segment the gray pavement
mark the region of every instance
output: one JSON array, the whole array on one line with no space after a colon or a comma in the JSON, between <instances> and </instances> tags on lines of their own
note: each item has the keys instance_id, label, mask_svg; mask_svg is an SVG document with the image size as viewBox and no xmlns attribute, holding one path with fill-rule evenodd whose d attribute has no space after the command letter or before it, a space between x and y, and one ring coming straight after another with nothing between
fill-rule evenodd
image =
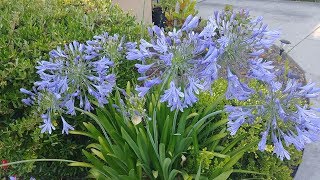
<instances>
[{"instance_id":1,"label":"gray pavement","mask_svg":"<svg viewBox=\"0 0 320 180\"><path fill-rule=\"evenodd\" d=\"M212 14L214 10L222 10L226 4L234 5L232 6L236 9L249 9L251 13L250 14L254 16L264 16L264 22L268 24L270 29L279 29L282 33L282 38L291 41L291 45L286 47L286 50L289 54L305 71L307 80L315 82L320 86L320 3L294 1L278 0L203 0L199 0L197 6L200 17L207 18ZM320 180L320 142L308 145L305 149L302 162L296 175L295 180ZM311 102L316 105L320 106L319 100Z\"/></svg>"}]
</instances>

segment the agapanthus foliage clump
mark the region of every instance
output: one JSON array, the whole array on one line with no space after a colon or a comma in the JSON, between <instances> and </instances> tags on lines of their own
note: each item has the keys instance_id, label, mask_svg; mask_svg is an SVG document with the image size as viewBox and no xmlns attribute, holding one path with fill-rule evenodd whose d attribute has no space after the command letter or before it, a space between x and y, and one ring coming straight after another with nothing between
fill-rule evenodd
<instances>
[{"instance_id":1,"label":"agapanthus foliage clump","mask_svg":"<svg viewBox=\"0 0 320 180\"><path fill-rule=\"evenodd\" d=\"M47 132L51 133L55 128L51 123L51 119L55 116L60 116L63 123L63 133L68 133L68 129L74 129L65 120L62 116L63 114L76 115L75 107L78 107L86 111L90 111L94 109L93 100L101 107L108 102L108 95L112 92L116 82L116 76L113 71L114 63L113 59L122 49L122 44L117 35L111 37L106 33L99 36L95 36L93 41L89 41L85 44L77 42L76 41L67 45L62 49L59 47L49 53L51 59L38 62L37 70L40 80L34 83L34 92L21 89L22 92L31 96L23 100L28 105L36 104L40 107L44 123L41 127L43 132ZM107 52L106 48L111 48Z\"/></svg>"}]
</instances>

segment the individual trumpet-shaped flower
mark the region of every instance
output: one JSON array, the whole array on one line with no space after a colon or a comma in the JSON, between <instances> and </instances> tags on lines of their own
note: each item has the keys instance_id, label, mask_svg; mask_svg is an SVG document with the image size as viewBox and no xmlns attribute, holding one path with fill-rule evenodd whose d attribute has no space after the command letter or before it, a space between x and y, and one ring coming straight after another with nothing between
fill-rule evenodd
<instances>
[{"instance_id":1,"label":"individual trumpet-shaped flower","mask_svg":"<svg viewBox=\"0 0 320 180\"><path fill-rule=\"evenodd\" d=\"M254 59L250 60L250 69L248 74L249 76L250 77L264 82L269 83L273 82L276 77L275 73L273 71L274 66L272 66L272 61L267 61L265 62L264 63L262 58L258 58L260 59Z\"/></svg>"},{"instance_id":2,"label":"individual trumpet-shaped flower","mask_svg":"<svg viewBox=\"0 0 320 180\"><path fill-rule=\"evenodd\" d=\"M269 132L269 128L267 128L267 130L261 133L262 137L261 140L258 145L258 148L260 151L264 151L266 147L267 137Z\"/></svg>"},{"instance_id":3,"label":"individual trumpet-shaped flower","mask_svg":"<svg viewBox=\"0 0 320 180\"><path fill-rule=\"evenodd\" d=\"M260 97L263 98L260 103L252 105L230 108L228 105L225 109L229 114L229 130L233 135L244 122L246 122L244 117L249 115L239 110L246 109L250 109L249 112L256 112L251 114L254 121L263 125L265 129L261 134L262 138L259 144L258 143L259 150L263 151L266 146L268 137L270 137L274 147L274 153L282 160L285 158L290 160L290 155L283 145L288 146L292 144L298 150L302 150L306 144L320 140L320 117L316 114L317 108L314 108L305 103L305 98L317 98L320 92L319 88L314 87L314 84L310 83L304 86L300 83L293 79L289 79L286 86L280 86L276 90L270 82L266 84L269 90L265 93L260 93Z\"/></svg>"},{"instance_id":4,"label":"individual trumpet-shaped flower","mask_svg":"<svg viewBox=\"0 0 320 180\"><path fill-rule=\"evenodd\" d=\"M69 130L74 130L74 127L67 123L63 117L61 115L61 119L63 123L63 124L62 134L66 133L64 134L69 134Z\"/></svg>"},{"instance_id":5,"label":"individual trumpet-shaped flower","mask_svg":"<svg viewBox=\"0 0 320 180\"><path fill-rule=\"evenodd\" d=\"M53 132L51 131L56 129L55 128L52 124L50 117L50 113L46 114L42 114L41 116L43 120L43 122L44 124L40 126L41 130L41 133L48 132L50 134Z\"/></svg>"},{"instance_id":6,"label":"individual trumpet-shaped flower","mask_svg":"<svg viewBox=\"0 0 320 180\"><path fill-rule=\"evenodd\" d=\"M35 92L32 92L28 90L27 90L24 88L20 88L20 92L25 94L29 96L30 97L28 97L24 99L22 99L22 102L27 105L30 106L34 105L37 97L37 93L38 93L35 87L33 87L33 91Z\"/></svg>"},{"instance_id":7,"label":"individual trumpet-shaped flower","mask_svg":"<svg viewBox=\"0 0 320 180\"><path fill-rule=\"evenodd\" d=\"M195 16L194 17L191 15L189 15L186 19L181 29L183 31L189 31L194 29L198 26L199 22L199 17Z\"/></svg>"},{"instance_id":8,"label":"individual trumpet-shaped flower","mask_svg":"<svg viewBox=\"0 0 320 180\"><path fill-rule=\"evenodd\" d=\"M254 90L250 88L245 84L239 81L238 77L231 72L229 68L227 70L228 83L228 87L226 93L226 98L229 99L245 100L249 99Z\"/></svg>"},{"instance_id":9,"label":"individual trumpet-shaped flower","mask_svg":"<svg viewBox=\"0 0 320 180\"><path fill-rule=\"evenodd\" d=\"M276 135L272 134L272 139L274 146L274 153L278 156L280 160L283 160L284 157L289 160L290 160L290 156L289 152L285 149L284 148L282 143L280 139L278 139L278 137Z\"/></svg>"},{"instance_id":10,"label":"individual trumpet-shaped flower","mask_svg":"<svg viewBox=\"0 0 320 180\"><path fill-rule=\"evenodd\" d=\"M253 119L252 109L243 107L236 107L228 105L226 106L225 107L225 111L230 114L229 115L228 130L229 130L231 135L235 135L238 130L241 126L242 125L248 123L252 123Z\"/></svg>"},{"instance_id":11,"label":"individual trumpet-shaped flower","mask_svg":"<svg viewBox=\"0 0 320 180\"><path fill-rule=\"evenodd\" d=\"M182 98L183 99L185 95L181 91L181 89L176 87L174 82L172 80L170 83L170 88L166 90L165 91L164 95L161 96L160 102L168 102L168 107L171 107L171 111L177 109L181 111L183 111L184 106L183 102Z\"/></svg>"},{"instance_id":12,"label":"individual trumpet-shaped flower","mask_svg":"<svg viewBox=\"0 0 320 180\"><path fill-rule=\"evenodd\" d=\"M161 102L167 102L172 111L177 109L182 111L184 108L192 106L198 100L196 96L200 91L209 90L213 81L217 78L219 65L217 63L218 56L221 54L212 41L204 38L204 36L194 32L192 30L198 26L199 17L195 17L189 16L181 29L166 33L157 26L152 27L149 31L151 38L150 43L143 39L140 42L139 47L135 46L131 49L128 49L127 56L127 60L138 60L141 62L134 65L142 76L137 79L142 83L136 87L136 89L141 97L148 93L150 89L159 84L164 82L163 88L169 87L167 89L161 89L164 93L161 97ZM206 38L211 35L205 34Z\"/></svg>"}]
</instances>

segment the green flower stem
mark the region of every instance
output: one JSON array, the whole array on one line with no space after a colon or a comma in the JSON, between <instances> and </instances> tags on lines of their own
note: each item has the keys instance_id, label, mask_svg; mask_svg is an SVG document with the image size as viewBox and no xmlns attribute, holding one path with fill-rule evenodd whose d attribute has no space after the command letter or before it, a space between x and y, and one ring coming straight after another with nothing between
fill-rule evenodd
<instances>
[{"instance_id":1,"label":"green flower stem","mask_svg":"<svg viewBox=\"0 0 320 180\"><path fill-rule=\"evenodd\" d=\"M24 160L12 162L8 163L2 164L0 166L1 167L13 165L25 163L34 162L62 162L73 163L77 162L77 161L62 159L30 159L28 160Z\"/></svg>"},{"instance_id":2,"label":"green flower stem","mask_svg":"<svg viewBox=\"0 0 320 180\"><path fill-rule=\"evenodd\" d=\"M175 134L176 129L177 117L179 112L178 108L175 112L174 117L173 124L172 133Z\"/></svg>"}]
</instances>

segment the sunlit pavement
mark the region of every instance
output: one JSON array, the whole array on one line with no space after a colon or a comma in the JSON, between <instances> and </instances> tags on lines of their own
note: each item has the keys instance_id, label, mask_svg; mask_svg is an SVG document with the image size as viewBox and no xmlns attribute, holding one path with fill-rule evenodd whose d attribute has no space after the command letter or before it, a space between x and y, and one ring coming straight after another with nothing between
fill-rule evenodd
<instances>
[{"instance_id":1,"label":"sunlit pavement","mask_svg":"<svg viewBox=\"0 0 320 180\"><path fill-rule=\"evenodd\" d=\"M285 48L289 54L303 69L306 73L306 80L316 82L320 87L320 3L319 3L279 0L227 0L199 0L197 7L199 11L199 15L203 18L207 18L212 15L214 10L222 10L226 4L233 5L234 9L249 9L252 16L264 16L264 22L268 24L270 29L276 29L282 31L282 38L291 41L291 44ZM307 146L304 152L303 161L299 168L295 178L295 180L320 180L320 143L315 143ZM320 99L311 103L320 106Z\"/></svg>"}]
</instances>

